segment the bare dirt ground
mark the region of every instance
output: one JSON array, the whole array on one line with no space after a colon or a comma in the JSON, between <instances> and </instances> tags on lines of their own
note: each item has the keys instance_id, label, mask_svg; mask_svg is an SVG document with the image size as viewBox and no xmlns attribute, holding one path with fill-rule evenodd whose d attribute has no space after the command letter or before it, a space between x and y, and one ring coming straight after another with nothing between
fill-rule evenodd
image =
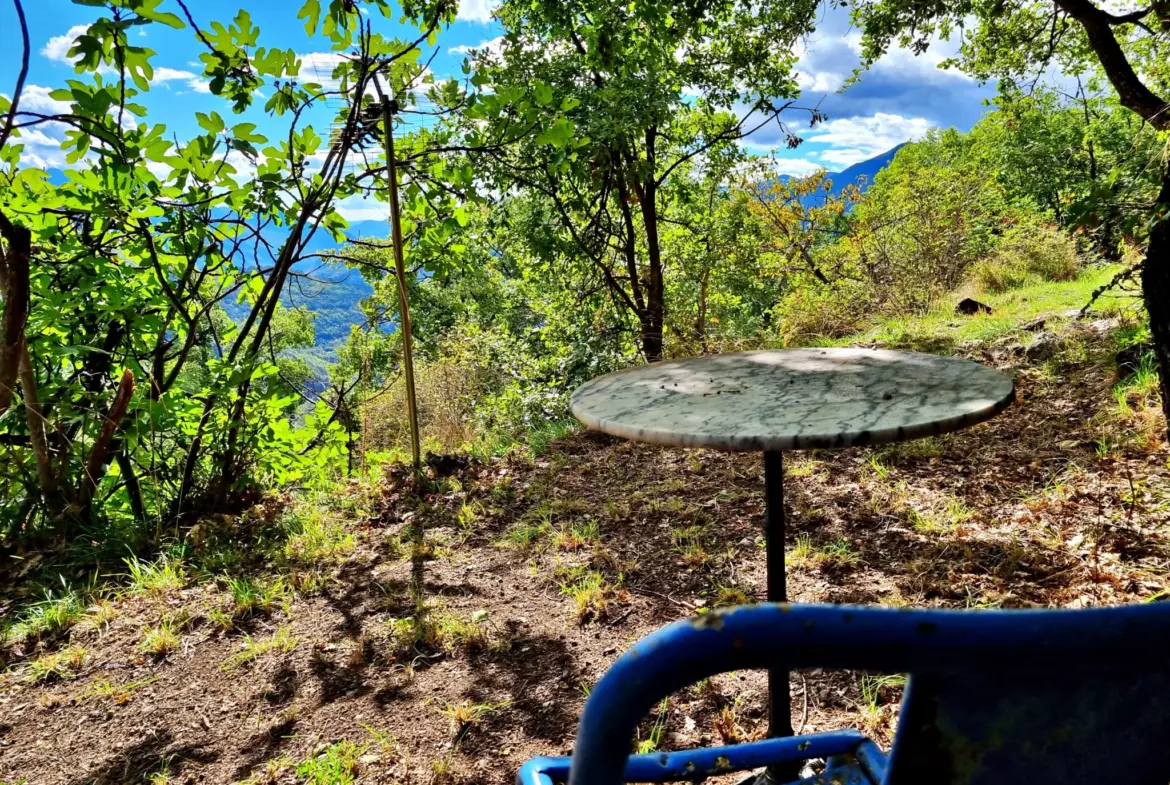
<instances>
[{"instance_id":1,"label":"bare dirt ground","mask_svg":"<svg viewBox=\"0 0 1170 785\"><path fill-rule=\"evenodd\" d=\"M367 517L335 516L345 531L311 580L294 573L282 598L224 625L212 610L227 603L225 581L187 579L179 588L124 593L59 637L12 646L0 685L0 782L45 785L125 783L507 783L527 756L570 752L577 717L590 687L628 644L662 625L715 605L758 600L764 595L761 456L652 448L585 433L555 442L541 457L456 465L421 502L397 479L387 479ZM971 355L1009 367L1017 378L1018 402L993 422L944 437L887 448L793 455L787 464L789 586L793 601L954 607L1091 606L1150 600L1168 589L1168 452L1146 403L1118 404L1110 341L1087 333L1053 360L1042 364L990 347L969 347ZM758 737L764 733L765 702L763 674L734 672L678 694L641 728L643 748L676 748ZM793 725L806 732L856 725L888 744L900 691L897 681L849 673L810 671L792 675ZM177 632L178 646L162 656L146 654L143 638L162 621ZM85 649L57 674L38 679L34 660L73 647ZM427 614L419 618L411 586L421 581ZM260 575L278 576L280 568L257 565Z\"/></svg>"}]
</instances>

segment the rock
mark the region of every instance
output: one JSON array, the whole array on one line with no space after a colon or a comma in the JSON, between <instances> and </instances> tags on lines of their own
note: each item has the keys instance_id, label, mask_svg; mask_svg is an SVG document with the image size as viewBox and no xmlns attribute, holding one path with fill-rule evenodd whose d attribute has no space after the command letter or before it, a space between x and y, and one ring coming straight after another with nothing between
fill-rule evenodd
<instances>
[{"instance_id":1,"label":"rock","mask_svg":"<svg viewBox=\"0 0 1170 785\"><path fill-rule=\"evenodd\" d=\"M1112 332L1120 327L1122 321L1117 317L1099 319L1091 322L1087 325L1087 329L1091 332L1098 335L1104 335Z\"/></svg>"},{"instance_id":2,"label":"rock","mask_svg":"<svg viewBox=\"0 0 1170 785\"><path fill-rule=\"evenodd\" d=\"M1052 358L1057 352L1059 348L1059 342L1055 335L1049 332L1042 332L1029 344L1024 353L1027 359L1034 361L1043 361Z\"/></svg>"},{"instance_id":3,"label":"rock","mask_svg":"<svg viewBox=\"0 0 1170 785\"><path fill-rule=\"evenodd\" d=\"M1047 321L1047 317L1041 317L1023 326L1022 329L1031 332L1037 332L1041 330L1045 327Z\"/></svg>"},{"instance_id":4,"label":"rock","mask_svg":"<svg viewBox=\"0 0 1170 785\"><path fill-rule=\"evenodd\" d=\"M956 309L957 314L969 316L979 314L989 314L993 313L993 309L987 305L971 298L965 298L957 304Z\"/></svg>"},{"instance_id":5,"label":"rock","mask_svg":"<svg viewBox=\"0 0 1170 785\"><path fill-rule=\"evenodd\" d=\"M1142 362L1147 353L1153 351L1153 345L1148 343L1139 343L1126 347L1118 352L1115 357L1118 381L1124 380L1135 374L1141 368Z\"/></svg>"},{"instance_id":6,"label":"rock","mask_svg":"<svg viewBox=\"0 0 1170 785\"><path fill-rule=\"evenodd\" d=\"M744 537L738 544L742 547L752 547L755 545L754 541L749 537Z\"/></svg>"}]
</instances>

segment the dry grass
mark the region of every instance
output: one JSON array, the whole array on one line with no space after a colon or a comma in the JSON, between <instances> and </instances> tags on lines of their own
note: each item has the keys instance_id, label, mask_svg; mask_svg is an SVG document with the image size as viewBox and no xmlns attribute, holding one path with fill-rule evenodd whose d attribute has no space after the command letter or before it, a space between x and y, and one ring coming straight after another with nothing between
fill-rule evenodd
<instances>
[{"instance_id":1,"label":"dry grass","mask_svg":"<svg viewBox=\"0 0 1170 785\"><path fill-rule=\"evenodd\" d=\"M473 368L448 360L416 367L416 393L419 411L420 430L429 448L442 453L453 452L473 439L475 433L470 423L472 412L469 401L482 389L481 374ZM361 407L363 448L370 451L407 450L410 444L409 423L405 403L404 381L400 377L386 388L377 392Z\"/></svg>"}]
</instances>

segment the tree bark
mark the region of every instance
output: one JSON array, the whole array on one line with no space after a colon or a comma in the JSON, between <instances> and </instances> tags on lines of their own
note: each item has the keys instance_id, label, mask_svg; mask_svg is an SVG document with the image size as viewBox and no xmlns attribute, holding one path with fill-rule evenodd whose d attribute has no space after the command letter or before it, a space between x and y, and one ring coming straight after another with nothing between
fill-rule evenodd
<instances>
[{"instance_id":1,"label":"tree bark","mask_svg":"<svg viewBox=\"0 0 1170 785\"><path fill-rule=\"evenodd\" d=\"M1153 223L1146 253L1141 269L1143 294L1159 368L1163 409L1170 431L1170 164L1164 172L1162 186L1154 211Z\"/></svg>"},{"instance_id":2,"label":"tree bark","mask_svg":"<svg viewBox=\"0 0 1170 785\"><path fill-rule=\"evenodd\" d=\"M126 413L134 391L134 377L130 369L125 369L116 394L97 438L86 461L79 494L83 515L87 515L98 483L105 474L110 447L118 427Z\"/></svg>"},{"instance_id":3,"label":"tree bark","mask_svg":"<svg viewBox=\"0 0 1170 785\"><path fill-rule=\"evenodd\" d=\"M652 363L663 359L663 328L665 315L664 284L657 211L655 131L651 129L646 132L645 153L647 177L639 189L640 204L646 237L649 268L646 284L646 314L643 320L643 343L647 361ZM636 171L633 160L630 169Z\"/></svg>"},{"instance_id":4,"label":"tree bark","mask_svg":"<svg viewBox=\"0 0 1170 785\"><path fill-rule=\"evenodd\" d=\"M25 227L13 224L0 212L0 234L7 247L0 255L2 267L4 313L0 323L0 414L5 413L11 404L19 371L24 343L24 331L28 315L30 294L29 283L31 248L31 232Z\"/></svg>"},{"instance_id":5,"label":"tree bark","mask_svg":"<svg viewBox=\"0 0 1170 785\"><path fill-rule=\"evenodd\" d=\"M20 373L22 392L31 447L37 469L42 499L46 510L52 515L58 514L64 507L60 492L60 485L53 467L46 436L47 427L39 397L39 390L26 342L21 348Z\"/></svg>"},{"instance_id":6,"label":"tree bark","mask_svg":"<svg viewBox=\"0 0 1170 785\"><path fill-rule=\"evenodd\" d=\"M144 522L147 518L147 513L143 499L140 482L134 469L133 463L124 446L116 455L115 459L119 466L120 472L125 482L131 508L136 520Z\"/></svg>"},{"instance_id":7,"label":"tree bark","mask_svg":"<svg viewBox=\"0 0 1170 785\"><path fill-rule=\"evenodd\" d=\"M702 352L707 353L707 308L710 273L712 269L708 266L703 269L700 281L700 287L699 306L695 324L695 336Z\"/></svg>"}]
</instances>

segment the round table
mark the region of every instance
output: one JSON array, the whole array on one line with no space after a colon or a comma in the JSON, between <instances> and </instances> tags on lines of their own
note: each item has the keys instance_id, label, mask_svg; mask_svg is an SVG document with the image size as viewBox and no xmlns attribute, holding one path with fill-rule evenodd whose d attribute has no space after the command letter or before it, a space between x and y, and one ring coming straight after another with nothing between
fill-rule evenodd
<instances>
[{"instance_id":1,"label":"round table","mask_svg":"<svg viewBox=\"0 0 1170 785\"><path fill-rule=\"evenodd\" d=\"M815 348L757 351L699 357L635 367L594 379L573 392L571 411L585 426L619 437L662 445L764 453L767 601L786 602L782 450L874 445L936 435L970 426L995 416L1014 401L1014 384L1010 377L974 362L925 354L852 348ZM775 736L792 735L787 671L769 671L769 734ZM778 782L793 772L770 772Z\"/></svg>"}]
</instances>

